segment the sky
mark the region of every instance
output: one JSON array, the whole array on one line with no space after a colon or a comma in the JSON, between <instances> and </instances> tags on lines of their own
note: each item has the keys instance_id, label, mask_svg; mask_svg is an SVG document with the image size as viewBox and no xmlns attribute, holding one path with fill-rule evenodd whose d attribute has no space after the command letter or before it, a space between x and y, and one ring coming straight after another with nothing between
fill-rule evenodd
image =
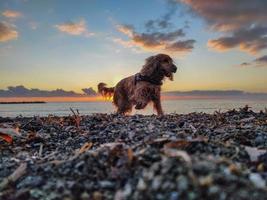
<instances>
[{"instance_id":1,"label":"sky","mask_svg":"<svg viewBox=\"0 0 267 200\"><path fill-rule=\"evenodd\" d=\"M145 58L158 53L167 53L174 59L178 69L173 81L165 80L162 91L215 90L241 90L251 92L267 92L267 0L226 0L222 1L206 0L139 0L135 1L125 0L79 0L75 1L53 0L0 0L0 90L6 90L8 86L23 86L27 88L35 88L42 91L62 89L79 93L83 93L83 89L96 89L98 82L104 82L111 86L115 85L120 79L137 73L144 63Z\"/></svg>"}]
</instances>

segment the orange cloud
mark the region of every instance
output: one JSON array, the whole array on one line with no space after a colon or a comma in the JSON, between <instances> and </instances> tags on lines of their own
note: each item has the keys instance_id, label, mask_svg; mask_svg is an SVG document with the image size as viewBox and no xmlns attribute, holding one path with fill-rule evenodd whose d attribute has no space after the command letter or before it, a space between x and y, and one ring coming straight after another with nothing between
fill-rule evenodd
<instances>
[{"instance_id":1,"label":"orange cloud","mask_svg":"<svg viewBox=\"0 0 267 200\"><path fill-rule=\"evenodd\" d=\"M94 33L88 31L87 29L85 19L84 21L83 19L78 22L69 22L57 25L54 26L60 31L71 35L77 35L75 36L81 35L88 36L92 36Z\"/></svg>"},{"instance_id":2,"label":"orange cloud","mask_svg":"<svg viewBox=\"0 0 267 200\"><path fill-rule=\"evenodd\" d=\"M129 40L123 40L119 38L115 38L113 41L122 45L126 47L138 47L146 51L158 51L170 53L178 53L183 54L192 51L195 40L178 40L178 38L186 36L182 29L178 29L173 31L168 32L162 31L143 33L138 33L135 31L133 26L127 25L118 25L117 28L118 31L129 37Z\"/></svg>"},{"instance_id":3,"label":"orange cloud","mask_svg":"<svg viewBox=\"0 0 267 200\"><path fill-rule=\"evenodd\" d=\"M118 31L130 37L133 37L134 32L134 28L132 26L128 25L117 25L117 27L116 27Z\"/></svg>"},{"instance_id":4,"label":"orange cloud","mask_svg":"<svg viewBox=\"0 0 267 200\"><path fill-rule=\"evenodd\" d=\"M16 39L18 37L18 33L12 25L8 23L4 22L0 22L0 42L5 42L7 41Z\"/></svg>"},{"instance_id":5,"label":"orange cloud","mask_svg":"<svg viewBox=\"0 0 267 200\"><path fill-rule=\"evenodd\" d=\"M136 51L140 50L154 52L164 52L173 55L173 56L186 54L192 51L194 47L195 40L191 39L181 39L186 36L185 31L181 28L173 28L176 27L171 20L178 8L176 2L172 0L166 1L167 5L167 9L164 15L160 16L161 17L151 19L144 22L144 31L142 32L136 31L135 27L131 25L117 25L116 27L118 31L128 37L127 40L119 38L112 39L114 42Z\"/></svg>"},{"instance_id":6,"label":"orange cloud","mask_svg":"<svg viewBox=\"0 0 267 200\"><path fill-rule=\"evenodd\" d=\"M253 28L238 30L234 32L229 36L221 37L217 39L211 40L208 41L208 47L210 47L216 50L220 51L224 51L228 50L232 48L238 48L242 51L243 51L247 52L251 54L255 54L267 48L267 39L265 35L267 34L267 27L253 27Z\"/></svg>"},{"instance_id":7,"label":"orange cloud","mask_svg":"<svg viewBox=\"0 0 267 200\"><path fill-rule=\"evenodd\" d=\"M12 10L6 10L1 14L4 16L8 18L17 18L22 16L22 14L20 12Z\"/></svg>"},{"instance_id":8,"label":"orange cloud","mask_svg":"<svg viewBox=\"0 0 267 200\"><path fill-rule=\"evenodd\" d=\"M203 18L207 23L210 29L216 31L221 32L226 35L219 38L208 41L208 46L213 49L220 51L224 51L229 50L233 48L238 48L242 51L247 52L251 54L255 54L263 50L267 50L267 40L266 36L267 32L267 17L266 13L267 7L267 0L222 0L218 1L210 0L177 0L177 2L181 2L189 6L191 12Z\"/></svg>"},{"instance_id":9,"label":"orange cloud","mask_svg":"<svg viewBox=\"0 0 267 200\"><path fill-rule=\"evenodd\" d=\"M120 44L125 47L133 47L136 45L134 43L130 41L126 41L120 38L113 38L113 42Z\"/></svg>"},{"instance_id":10,"label":"orange cloud","mask_svg":"<svg viewBox=\"0 0 267 200\"><path fill-rule=\"evenodd\" d=\"M187 5L191 8L191 12L196 13L205 19L210 26L212 28L219 31L230 31L237 30L243 27L249 27L249 25L255 24L262 25L266 25L267 17L266 12L267 8L267 4L266 0L235 0L237 1L229 0L222 0L218 1L210 0L177 0L177 2L181 2Z\"/></svg>"}]
</instances>

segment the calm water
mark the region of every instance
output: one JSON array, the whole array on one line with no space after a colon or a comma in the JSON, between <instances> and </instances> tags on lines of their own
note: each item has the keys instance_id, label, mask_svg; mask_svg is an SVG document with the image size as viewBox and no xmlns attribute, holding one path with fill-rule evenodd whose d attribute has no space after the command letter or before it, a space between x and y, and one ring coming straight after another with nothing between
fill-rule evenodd
<instances>
[{"instance_id":1,"label":"calm water","mask_svg":"<svg viewBox=\"0 0 267 200\"><path fill-rule=\"evenodd\" d=\"M70 107L74 109L78 109L81 114L104 113L110 113L114 112L114 107L111 102L57 102L53 103L39 104L18 104L0 105L0 116L5 117L15 117L19 115L26 116L46 116L50 114L57 115L67 115L71 114ZM180 113L201 112L212 113L216 110L224 111L230 109L243 107L247 104L252 107L253 110L257 111L264 110L267 106L267 100L263 101L257 100L223 100L213 99L211 100L166 100L162 102L165 113ZM146 109L142 111L138 111L134 110L132 114L152 114L153 110L150 104Z\"/></svg>"}]
</instances>

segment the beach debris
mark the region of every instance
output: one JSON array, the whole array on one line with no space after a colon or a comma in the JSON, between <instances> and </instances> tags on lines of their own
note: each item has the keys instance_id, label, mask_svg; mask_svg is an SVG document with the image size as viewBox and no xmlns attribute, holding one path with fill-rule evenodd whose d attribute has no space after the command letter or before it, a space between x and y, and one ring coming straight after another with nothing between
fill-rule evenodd
<instances>
[{"instance_id":1,"label":"beach debris","mask_svg":"<svg viewBox=\"0 0 267 200\"><path fill-rule=\"evenodd\" d=\"M188 126L192 129L193 133L196 133L197 131L197 129L191 124Z\"/></svg>"},{"instance_id":2,"label":"beach debris","mask_svg":"<svg viewBox=\"0 0 267 200\"><path fill-rule=\"evenodd\" d=\"M128 147L127 152L128 163L131 164L134 158L134 153L132 149L130 147L129 149Z\"/></svg>"},{"instance_id":3,"label":"beach debris","mask_svg":"<svg viewBox=\"0 0 267 200\"><path fill-rule=\"evenodd\" d=\"M249 112L249 109L253 108L247 105L243 106L245 107L239 108L239 109L241 113L245 113Z\"/></svg>"},{"instance_id":4,"label":"beach debris","mask_svg":"<svg viewBox=\"0 0 267 200\"><path fill-rule=\"evenodd\" d=\"M164 147L164 154L170 157L180 157L185 161L190 164L192 163L191 159L187 152L185 151L174 149L175 148Z\"/></svg>"},{"instance_id":5,"label":"beach debris","mask_svg":"<svg viewBox=\"0 0 267 200\"><path fill-rule=\"evenodd\" d=\"M78 154L82 154L83 153L90 149L93 145L93 143L89 142L87 142L79 149Z\"/></svg>"},{"instance_id":6,"label":"beach debris","mask_svg":"<svg viewBox=\"0 0 267 200\"><path fill-rule=\"evenodd\" d=\"M262 177L260 174L256 173L250 173L249 176L250 181L258 188L265 188L266 186L266 182Z\"/></svg>"},{"instance_id":7,"label":"beach debris","mask_svg":"<svg viewBox=\"0 0 267 200\"><path fill-rule=\"evenodd\" d=\"M242 122L246 123L251 121L255 119L255 117L253 116L251 117L245 118L240 120L240 122Z\"/></svg>"},{"instance_id":8,"label":"beach debris","mask_svg":"<svg viewBox=\"0 0 267 200\"><path fill-rule=\"evenodd\" d=\"M267 151L265 150L260 149L253 147L246 146L245 149L247 152L250 158L251 162L257 162L260 155L262 155L266 153Z\"/></svg>"},{"instance_id":9,"label":"beach debris","mask_svg":"<svg viewBox=\"0 0 267 200\"><path fill-rule=\"evenodd\" d=\"M38 156L41 157L42 156L43 148L43 144L41 142L39 152L38 151Z\"/></svg>"},{"instance_id":10,"label":"beach debris","mask_svg":"<svg viewBox=\"0 0 267 200\"><path fill-rule=\"evenodd\" d=\"M16 129L12 128L0 128L0 138L1 138L6 141L6 142L11 143L13 142L13 138L19 137L21 136L19 132L19 130L17 127Z\"/></svg>"},{"instance_id":11,"label":"beach debris","mask_svg":"<svg viewBox=\"0 0 267 200\"><path fill-rule=\"evenodd\" d=\"M75 112L71 107L70 109L73 114L72 118L74 122L76 127L79 129L82 118L81 117L78 109L76 110L76 114Z\"/></svg>"},{"instance_id":12,"label":"beach debris","mask_svg":"<svg viewBox=\"0 0 267 200\"><path fill-rule=\"evenodd\" d=\"M146 116L141 115L125 116L113 114L104 114L80 115L78 111L72 109L70 116L27 117L7 118L1 118L0 128L8 128L19 127L20 139L14 139L12 145L0 139L0 180L1 186L0 199L106 199L110 200L139 199L267 199L266 186L267 158L267 115L261 112L257 113L250 108L245 107L244 109L234 109L226 112L218 111L212 114L198 113L164 115L160 117L154 115ZM27 163L26 169L21 171L19 178L9 178L18 169L21 163Z\"/></svg>"},{"instance_id":13,"label":"beach debris","mask_svg":"<svg viewBox=\"0 0 267 200\"><path fill-rule=\"evenodd\" d=\"M2 180L2 182L0 182L0 191L6 188L10 183L14 183L15 182L26 173L27 165L27 163L23 163L21 164L20 164L18 168L10 175Z\"/></svg>"}]
</instances>

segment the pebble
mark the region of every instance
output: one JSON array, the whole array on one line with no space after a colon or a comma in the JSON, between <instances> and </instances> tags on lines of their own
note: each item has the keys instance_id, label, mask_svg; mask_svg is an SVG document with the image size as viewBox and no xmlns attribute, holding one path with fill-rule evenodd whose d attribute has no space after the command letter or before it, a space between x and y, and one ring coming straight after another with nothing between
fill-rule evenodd
<instances>
[{"instance_id":1,"label":"pebble","mask_svg":"<svg viewBox=\"0 0 267 200\"><path fill-rule=\"evenodd\" d=\"M267 199L266 188L267 153L261 154L257 157L256 163L251 161L251 157L263 149L267 149L267 113L255 113L246 107L239 110L223 112L212 114L198 113L165 115L161 117L140 115L128 116L97 114L81 116L80 128L76 126L73 116L59 117L55 116L30 118L1 118L0 126L19 126L23 136L20 140L14 140L13 144L8 144L0 139L0 183L14 172L21 162L27 162L28 166L26 174L5 188L0 194L0 199L58 199L92 199L96 200L107 199L113 199L117 200L132 199L226 199L230 197L234 199ZM168 156L164 148L170 146L174 152L184 152L190 159L190 163L178 156L174 157ZM81 149L85 143L92 144L88 149ZM43 147L39 157L40 145ZM248 147L255 151L247 151ZM33 132L38 132L34 137ZM31 139L27 138L31 135Z\"/></svg>"},{"instance_id":2,"label":"pebble","mask_svg":"<svg viewBox=\"0 0 267 200\"><path fill-rule=\"evenodd\" d=\"M262 178L260 174L256 173L251 173L249 176L250 181L258 188L264 188L266 187L266 183L264 179Z\"/></svg>"},{"instance_id":3,"label":"pebble","mask_svg":"<svg viewBox=\"0 0 267 200\"><path fill-rule=\"evenodd\" d=\"M137 186L137 189L142 191L146 189L147 188L146 184L143 179L139 179Z\"/></svg>"}]
</instances>

